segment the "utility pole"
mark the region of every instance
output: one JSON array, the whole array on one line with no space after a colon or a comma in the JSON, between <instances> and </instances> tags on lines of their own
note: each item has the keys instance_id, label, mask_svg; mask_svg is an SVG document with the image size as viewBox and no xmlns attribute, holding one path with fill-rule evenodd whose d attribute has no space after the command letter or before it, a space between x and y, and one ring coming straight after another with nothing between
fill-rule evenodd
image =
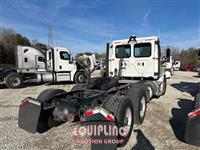
<instances>
[{"instance_id":1,"label":"utility pole","mask_svg":"<svg viewBox=\"0 0 200 150\"><path fill-rule=\"evenodd\" d=\"M1 34L2 34L3 22L3 0L1 0L1 11L0 22L1 22L0 25L1 23L0 30Z\"/></svg>"},{"instance_id":2,"label":"utility pole","mask_svg":"<svg viewBox=\"0 0 200 150\"><path fill-rule=\"evenodd\" d=\"M53 47L53 43L52 34L52 25L49 24L48 27L48 49L52 47Z\"/></svg>"}]
</instances>

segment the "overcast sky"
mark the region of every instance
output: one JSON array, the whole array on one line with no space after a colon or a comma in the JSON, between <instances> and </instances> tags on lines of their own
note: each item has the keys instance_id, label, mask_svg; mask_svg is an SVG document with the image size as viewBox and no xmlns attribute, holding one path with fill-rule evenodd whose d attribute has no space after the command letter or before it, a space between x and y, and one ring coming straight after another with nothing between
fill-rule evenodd
<instances>
[{"instance_id":1,"label":"overcast sky","mask_svg":"<svg viewBox=\"0 0 200 150\"><path fill-rule=\"evenodd\" d=\"M71 49L74 54L78 52L89 50L92 51L105 52L105 43L109 42L112 40L128 38L132 34L133 34L139 37L143 36L160 35L161 45L172 45L181 48L196 47L200 47L200 27L200 4L199 0L121 0L46 0L1 0L1 26L8 28L12 28L23 35L24 35L31 39L37 39L47 44L48 39L47 32L49 23L53 26L53 41L56 46L63 46Z\"/></svg>"}]
</instances>

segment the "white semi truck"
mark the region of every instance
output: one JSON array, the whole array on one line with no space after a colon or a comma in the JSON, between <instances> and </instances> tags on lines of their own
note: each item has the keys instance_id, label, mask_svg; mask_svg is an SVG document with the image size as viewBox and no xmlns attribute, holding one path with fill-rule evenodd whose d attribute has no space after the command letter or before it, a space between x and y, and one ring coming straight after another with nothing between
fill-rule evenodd
<instances>
[{"instance_id":1,"label":"white semi truck","mask_svg":"<svg viewBox=\"0 0 200 150\"><path fill-rule=\"evenodd\" d=\"M118 136L117 139L123 139L123 143L116 145L119 146L125 146L129 140L133 129L133 124L142 124L146 113L147 104L151 99L153 97L158 97L165 94L166 88L166 79L164 70L161 66L161 54L159 38L157 37L151 37L137 38L132 35L129 39L113 41L113 42L107 44L106 57L106 77L98 77L90 79L87 84L78 84L73 87L71 91L67 92L62 89L48 89L44 91L36 98L27 97L22 102L20 106L18 124L20 128L32 133L38 132L42 133L52 127L55 127L66 122L74 122L88 120L88 118L97 114L104 117L108 121L114 122L119 127L125 127L127 132L127 136ZM93 117L98 121L99 117Z\"/></svg>"},{"instance_id":2,"label":"white semi truck","mask_svg":"<svg viewBox=\"0 0 200 150\"><path fill-rule=\"evenodd\" d=\"M69 50L69 49L61 47L57 47L51 48L46 51L39 50L31 47L25 46L17 46L16 53L16 68L11 68L5 69L0 72L0 78L3 82L4 80L6 84L9 88L18 88L22 87L24 82L29 80L30 81L41 83L42 82L56 82L69 81L73 81L77 83L83 83L90 77L89 72L86 68L77 67L77 64L74 62Z\"/></svg>"},{"instance_id":3,"label":"white semi truck","mask_svg":"<svg viewBox=\"0 0 200 150\"><path fill-rule=\"evenodd\" d=\"M181 64L181 62L177 60L175 60L173 66L174 70L176 71L180 70Z\"/></svg>"},{"instance_id":4,"label":"white semi truck","mask_svg":"<svg viewBox=\"0 0 200 150\"><path fill-rule=\"evenodd\" d=\"M165 74L167 79L172 77L174 74L174 64L172 56L169 54L171 53L169 48L168 50L167 48L166 52L166 56L162 57L162 66L165 70Z\"/></svg>"}]
</instances>

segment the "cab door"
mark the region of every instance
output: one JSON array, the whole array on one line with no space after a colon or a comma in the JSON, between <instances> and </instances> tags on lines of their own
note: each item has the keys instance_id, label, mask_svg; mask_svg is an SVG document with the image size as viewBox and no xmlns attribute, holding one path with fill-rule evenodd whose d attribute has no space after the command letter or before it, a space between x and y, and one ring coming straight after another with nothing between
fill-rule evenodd
<instances>
[{"instance_id":1,"label":"cab door","mask_svg":"<svg viewBox=\"0 0 200 150\"><path fill-rule=\"evenodd\" d=\"M40 56L36 55L35 58L36 65L36 69L39 71L45 71L45 58L42 56Z\"/></svg>"},{"instance_id":2,"label":"cab door","mask_svg":"<svg viewBox=\"0 0 200 150\"><path fill-rule=\"evenodd\" d=\"M53 59L53 49L50 49L46 51L46 67L47 71L53 71L53 64L54 66L53 62L54 64Z\"/></svg>"},{"instance_id":3,"label":"cab door","mask_svg":"<svg viewBox=\"0 0 200 150\"><path fill-rule=\"evenodd\" d=\"M55 52L55 69L56 67L55 71L58 72L69 72L69 73L74 70L76 70L76 67L74 63L70 62L71 56L67 49L56 49Z\"/></svg>"}]
</instances>

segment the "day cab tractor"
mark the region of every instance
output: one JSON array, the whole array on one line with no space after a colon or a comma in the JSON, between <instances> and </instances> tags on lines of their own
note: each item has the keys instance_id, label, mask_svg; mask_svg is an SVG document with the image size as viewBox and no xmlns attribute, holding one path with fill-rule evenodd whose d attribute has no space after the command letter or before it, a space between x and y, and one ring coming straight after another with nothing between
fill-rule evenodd
<instances>
[{"instance_id":1,"label":"day cab tractor","mask_svg":"<svg viewBox=\"0 0 200 150\"><path fill-rule=\"evenodd\" d=\"M127 129L127 136L118 136L118 139L123 139L124 142L117 146L125 146L131 135L134 124L142 124L144 120L146 112L147 104L152 97L158 97L165 94L166 88L166 79L164 70L161 66L161 55L160 42L158 37L147 37L139 38L132 36L128 39L113 41L111 43L107 43L106 50L106 76L93 78L88 81L87 84L76 84L71 91L67 92L62 89L48 89L44 91L36 98L27 97L21 103L19 111L19 115L18 126L23 129L31 133L40 132L45 132L44 127L51 128L66 122L80 122L89 118L87 117L97 114L104 116L109 121L116 122L118 127L122 126Z\"/></svg>"}]
</instances>

